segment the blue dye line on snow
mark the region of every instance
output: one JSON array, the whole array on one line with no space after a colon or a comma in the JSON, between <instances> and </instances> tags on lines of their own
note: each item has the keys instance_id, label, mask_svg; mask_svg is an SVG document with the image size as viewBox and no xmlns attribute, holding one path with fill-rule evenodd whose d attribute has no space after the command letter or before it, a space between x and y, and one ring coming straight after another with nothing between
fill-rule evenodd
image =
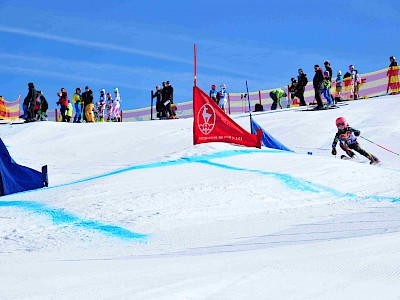
<instances>
[{"instance_id":1,"label":"blue dye line on snow","mask_svg":"<svg viewBox=\"0 0 400 300\"><path fill-rule=\"evenodd\" d=\"M72 214L67 212L62 209L51 208L41 203L29 201L0 201L0 207L14 207L19 208L50 217L54 224L69 224L77 227L81 227L88 230L93 230L98 231L109 236L115 237L123 239L145 239L148 235L133 232L118 226L104 224L98 221L84 220Z\"/></svg>"},{"instance_id":2,"label":"blue dye line on snow","mask_svg":"<svg viewBox=\"0 0 400 300\"><path fill-rule=\"evenodd\" d=\"M290 175L276 172L271 172L241 168L231 166L212 162L209 160L227 158L239 155L267 153L288 153L287 151L272 149L237 149L233 150L230 150L196 156L180 158L180 159L161 162L157 162L129 167L103 174L67 183L46 188L49 189L62 187L91 181L127 172L138 170L167 167L190 163L201 163L211 165L217 167L229 169L237 171L257 173L263 175L272 176L284 183L287 187L298 190L317 193L322 192L326 192L340 198L346 197L379 200L384 200L394 202L400 202L400 198L396 197L370 196L358 196L355 194L343 193L328 187L320 185L301 179L296 178ZM26 192L22 192L19 194L27 193L33 191L27 191ZM300 153L290 153L293 154L302 154Z\"/></svg>"}]
</instances>

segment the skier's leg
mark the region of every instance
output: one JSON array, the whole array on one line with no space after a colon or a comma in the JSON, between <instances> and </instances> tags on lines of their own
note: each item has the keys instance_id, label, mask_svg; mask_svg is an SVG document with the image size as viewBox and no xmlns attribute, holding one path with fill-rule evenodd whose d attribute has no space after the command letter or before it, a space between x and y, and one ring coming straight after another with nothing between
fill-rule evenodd
<instances>
[{"instance_id":1,"label":"skier's leg","mask_svg":"<svg viewBox=\"0 0 400 300\"><path fill-rule=\"evenodd\" d=\"M352 144L352 148L359 153L365 157L370 160L371 163L378 162L379 162L379 159L377 157L361 148L358 143L359 142L354 142L356 143Z\"/></svg>"},{"instance_id":2,"label":"skier's leg","mask_svg":"<svg viewBox=\"0 0 400 300\"><path fill-rule=\"evenodd\" d=\"M348 145L344 144L345 143L340 143L340 146L343 151L345 151L345 152L348 156L352 158L355 155L354 152L353 152L349 149Z\"/></svg>"}]
</instances>

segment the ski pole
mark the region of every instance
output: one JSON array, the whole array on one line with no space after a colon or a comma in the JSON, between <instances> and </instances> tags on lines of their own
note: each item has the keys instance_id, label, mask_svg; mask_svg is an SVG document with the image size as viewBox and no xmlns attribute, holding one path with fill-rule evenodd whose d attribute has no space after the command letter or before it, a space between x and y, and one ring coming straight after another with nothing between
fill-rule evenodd
<instances>
[{"instance_id":1,"label":"ski pole","mask_svg":"<svg viewBox=\"0 0 400 300\"><path fill-rule=\"evenodd\" d=\"M392 151L378 144L371 141L372 140L367 139L362 136L359 137L364 138L362 139L366 140L375 145L382 148L387 151L399 156L400 156L400 154Z\"/></svg>"}]
</instances>

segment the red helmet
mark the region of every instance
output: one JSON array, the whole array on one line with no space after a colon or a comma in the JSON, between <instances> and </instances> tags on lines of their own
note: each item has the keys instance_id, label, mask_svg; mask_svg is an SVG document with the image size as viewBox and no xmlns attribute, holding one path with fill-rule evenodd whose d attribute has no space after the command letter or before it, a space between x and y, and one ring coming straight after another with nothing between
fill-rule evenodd
<instances>
[{"instance_id":1,"label":"red helmet","mask_svg":"<svg viewBox=\"0 0 400 300\"><path fill-rule=\"evenodd\" d=\"M211 89L216 89L216 85L214 83L211 87Z\"/></svg>"},{"instance_id":2,"label":"red helmet","mask_svg":"<svg viewBox=\"0 0 400 300\"><path fill-rule=\"evenodd\" d=\"M346 126L347 128L348 123L347 125L347 121L344 117L340 117L336 119L336 127L338 127L338 126L343 124L345 128Z\"/></svg>"}]
</instances>

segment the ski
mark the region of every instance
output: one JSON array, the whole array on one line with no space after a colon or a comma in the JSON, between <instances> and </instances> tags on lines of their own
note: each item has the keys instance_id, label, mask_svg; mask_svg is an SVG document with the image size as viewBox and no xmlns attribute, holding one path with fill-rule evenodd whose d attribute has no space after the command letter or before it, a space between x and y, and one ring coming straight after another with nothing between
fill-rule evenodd
<instances>
[{"instance_id":1,"label":"ski","mask_svg":"<svg viewBox=\"0 0 400 300\"><path fill-rule=\"evenodd\" d=\"M355 156L355 155L352 157L347 156L345 155L341 155L340 159L341 158L343 160L349 160L355 162L361 163L365 163L367 161L361 160L359 160L358 157Z\"/></svg>"},{"instance_id":2,"label":"ski","mask_svg":"<svg viewBox=\"0 0 400 300\"><path fill-rule=\"evenodd\" d=\"M323 110L336 109L341 107L336 105L335 105L333 106L325 106L321 108L313 107L311 107L303 109L299 109L298 111L319 111Z\"/></svg>"},{"instance_id":3,"label":"ski","mask_svg":"<svg viewBox=\"0 0 400 300\"><path fill-rule=\"evenodd\" d=\"M341 158L343 160L347 160L359 163L367 163L370 161L368 160L363 160L357 159L359 158L355 156L355 159L354 157L352 158L345 155L341 155L340 159ZM378 166L382 165L381 161L376 161L372 163L369 164L373 165Z\"/></svg>"}]
</instances>

